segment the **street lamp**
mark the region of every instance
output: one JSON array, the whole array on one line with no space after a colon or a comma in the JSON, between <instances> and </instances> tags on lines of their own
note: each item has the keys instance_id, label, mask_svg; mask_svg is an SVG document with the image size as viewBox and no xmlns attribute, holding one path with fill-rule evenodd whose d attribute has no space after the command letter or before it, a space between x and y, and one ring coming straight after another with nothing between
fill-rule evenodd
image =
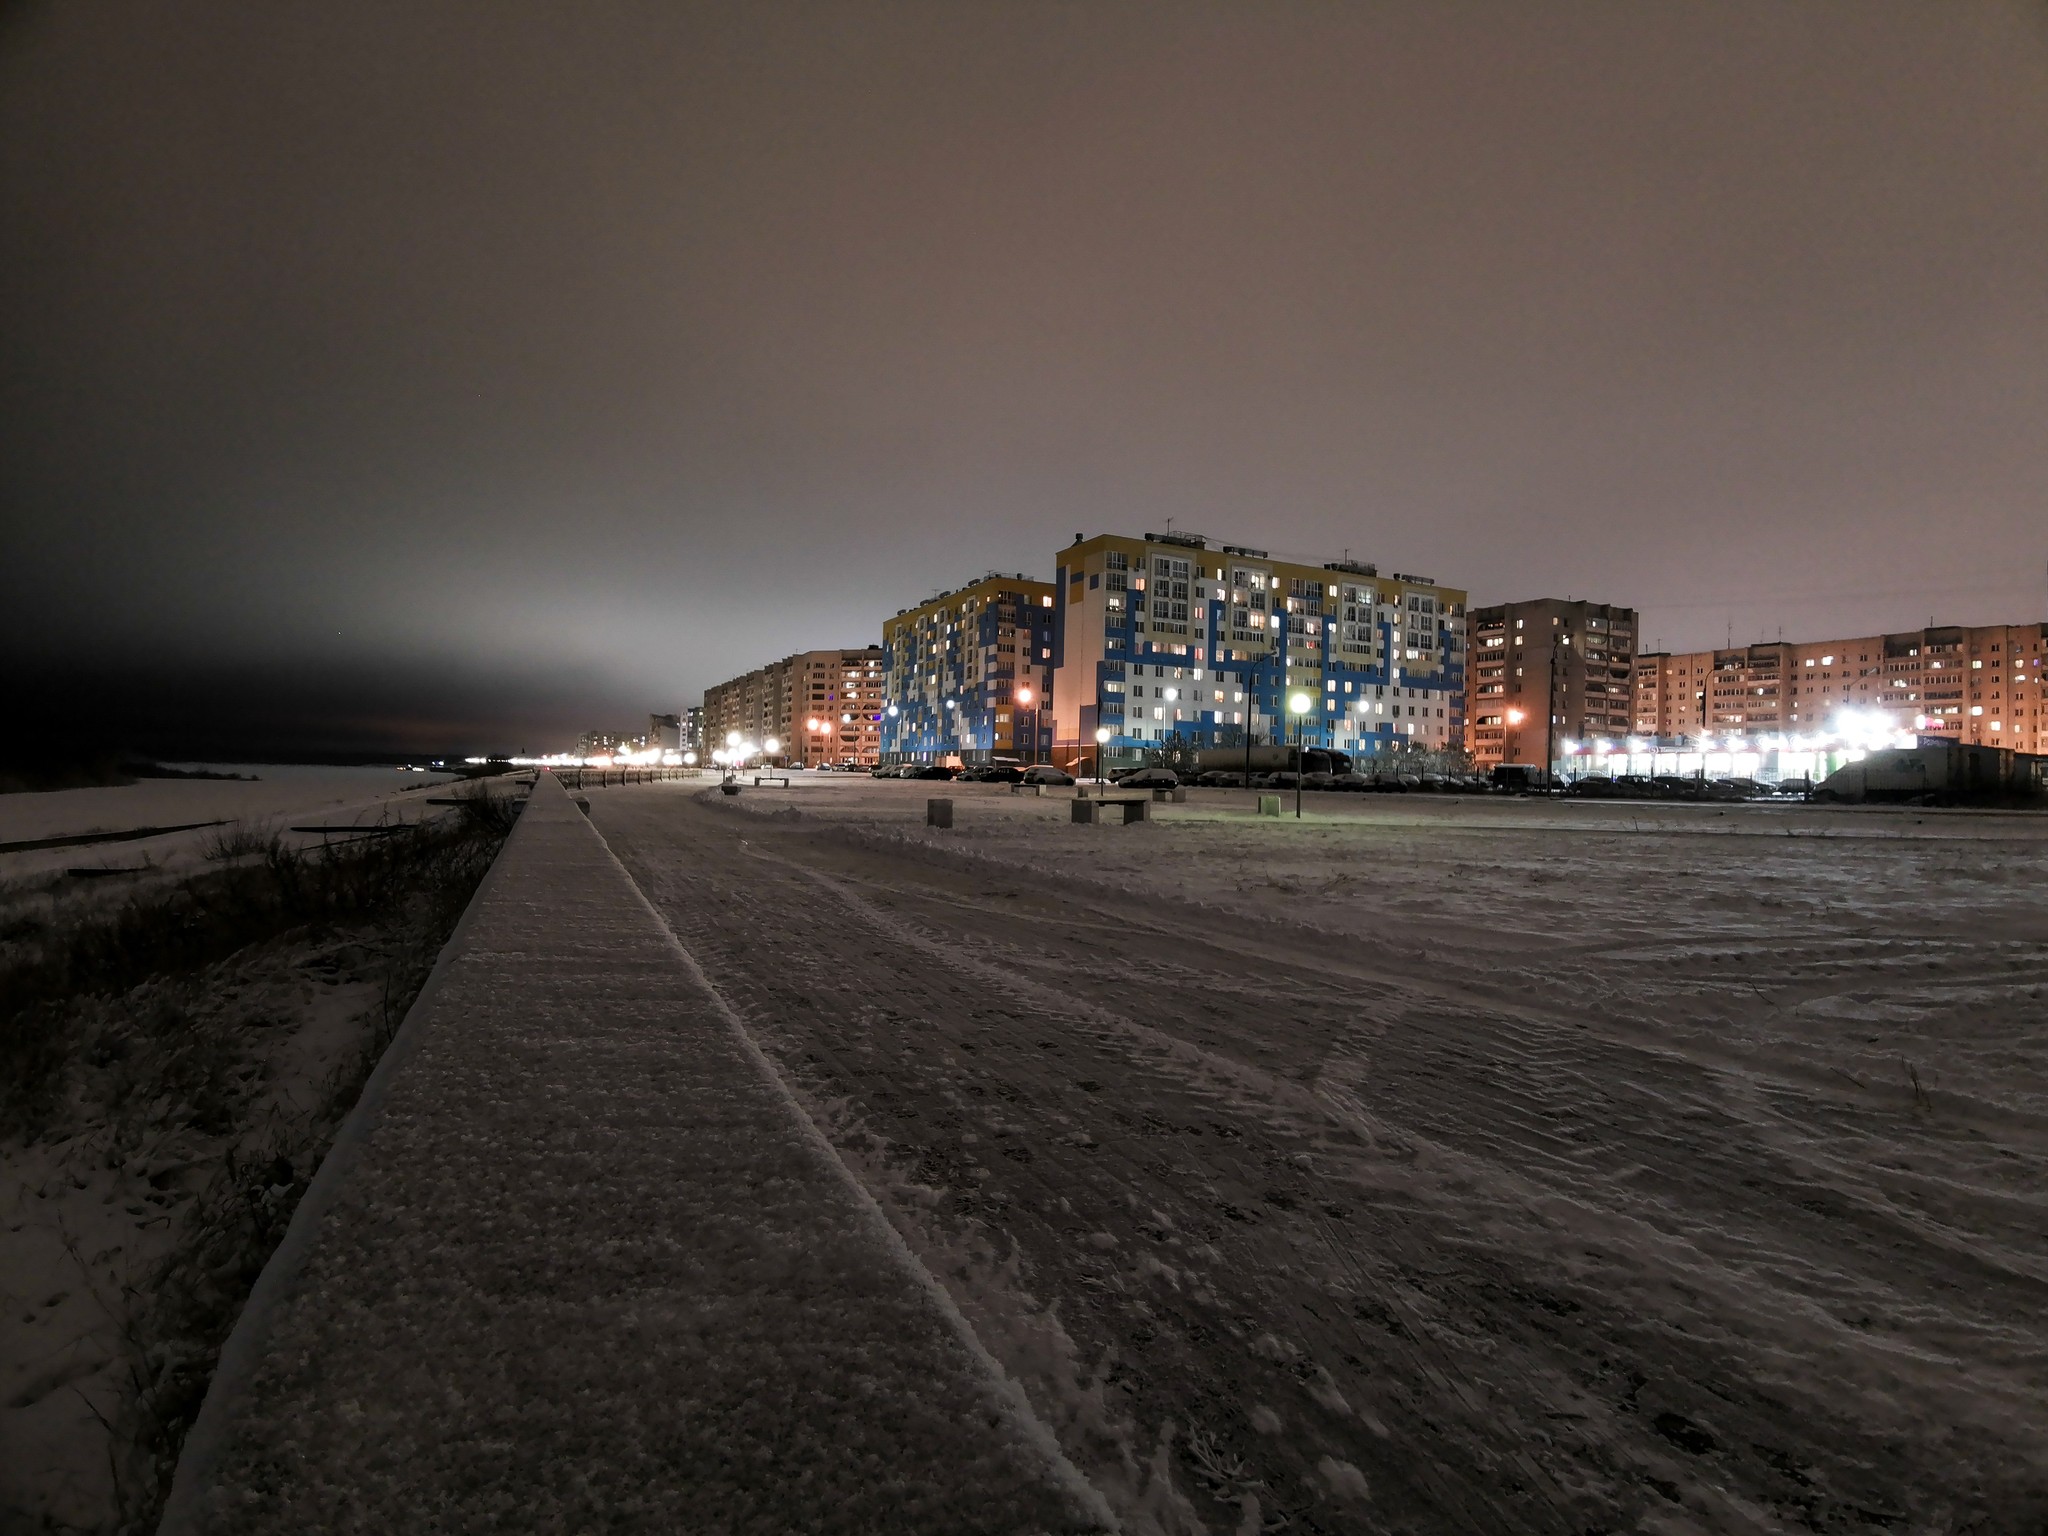
<instances>
[{"instance_id":1,"label":"street lamp","mask_svg":"<svg viewBox=\"0 0 2048 1536\"><path fill-rule=\"evenodd\" d=\"M1305 720L1313 702L1307 692L1297 691L1288 696L1288 711L1296 717L1295 745L1296 803L1297 820L1302 817L1302 792L1305 767L1302 748L1305 728Z\"/></svg>"},{"instance_id":2,"label":"street lamp","mask_svg":"<svg viewBox=\"0 0 2048 1536\"><path fill-rule=\"evenodd\" d=\"M1102 756L1103 748L1110 739L1111 733L1107 727L1098 727L1094 734L1097 747L1096 764L1098 788L1104 783Z\"/></svg>"}]
</instances>

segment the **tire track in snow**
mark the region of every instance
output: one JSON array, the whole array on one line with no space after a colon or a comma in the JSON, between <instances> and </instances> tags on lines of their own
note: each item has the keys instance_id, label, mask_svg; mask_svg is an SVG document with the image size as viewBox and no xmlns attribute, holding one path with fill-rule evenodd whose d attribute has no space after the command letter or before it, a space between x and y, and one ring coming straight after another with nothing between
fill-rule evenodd
<instances>
[{"instance_id":1,"label":"tire track in snow","mask_svg":"<svg viewBox=\"0 0 2048 1536\"><path fill-rule=\"evenodd\" d=\"M943 1208L1024 1243L1033 1287L1076 1303L1076 1336L1100 1339L1152 1296L1112 1267L1065 1262L1076 1235L1044 1217L1100 1161L1119 1160L1109 1184L1142 1189L1188 1225L1222 1201L1259 1217L1252 1243L1227 1219L1214 1242L1245 1275L1206 1275L1223 1307L1170 1320L1220 1335L1197 1349L1243 1349L1228 1325L1273 1325L1282 1341L1303 1339L1353 1402L1373 1403L1401 1446L1430 1444L1438 1483L1466 1496L1487 1529L1549 1529L1541 1510L1479 1468L1512 1466L1523 1446L1543 1445L1586 1521L1631 1524L1666 1506L1656 1485L1676 1486L1698 1516L1703 1472L1742 1493L1708 1527L1753 1530L1759 1510L1834 1511L1831 1528L1862 1528L1846 1510L1911 1507L1915 1461L1859 1453L1874 1427L1843 1420L1811 1386L1775 1376L1886 1348L1819 1309L1895 1305L1905 1328L1971 1306L1933 1256L1911 1257L1899 1276L1880 1268L1899 1232L1836 1233L1841 1214L1802 1210L1815 1186L1744 1142L1754 1125L1679 1048L1631 1051L1594 1032L1474 1006L1472 1018L1398 994L1361 1020L1357 997L1286 957L1249 978L1216 910L1175 907L1186 934L1169 957L1189 1002L1156 1050L1114 1028L1088 1025L1080 1000L1128 995L1130 965L1107 968L1092 952L1120 928L1038 872L998 869L950 876L910 848L900 856L712 810L677 818L674 801L634 821L649 843L716 852L696 877L734 900L734 923L710 945L743 970L752 941L785 946L786 970L753 986L762 1008L795 1022L778 1051L889 1028L917 1043L874 1081L858 1047L837 1043L811 1092L843 1091L877 1118L925 1104L924 1118L890 1122L890 1133L941 1182L971 1183L930 1102L995 1103L1004 1084L1027 1102L1006 1111L1037 1156L1031 1164L999 1160L981 1198L946 1197ZM1343 1270L1317 1223L1370 1260L1370 1286L1347 1282L1368 1312L1377 1307L1405 1330L1422 1323L1490 1393L1488 1426L1405 1357L1333 1328L1331 1274ZM1232 1115L1244 1141L1193 1140L1170 1125L1203 1083L1190 1073L1220 1053L1262 1082L1289 1083L1288 1063L1321 1063L1297 1089L1327 1111L1340 1096L1372 1116L1355 1145L1324 1135L1284 1102L1231 1102L1223 1083L1201 1112ZM805 990L836 970L868 997L898 992L891 1015L806 1019ZM813 864L838 877L853 863L859 898L917 936L908 956L835 895L838 918L814 896ZM1441 1528L1455 1506L1427 1482L1374 1508L1381 1528ZM2003 1425L1982 1445L1952 1441L1941 1454L1997 1478ZM1071 1084L1085 1070L1141 1113L1120 1126ZM1201 1373L1156 1370L1143 1382L1155 1401L1186 1405ZM1030 1036L1062 1018L1069 1072L1058 1081ZM2012 1322L2014 1296L1994 1285L1976 1309L1982 1322ZM1723 1442L1710 1452L1685 1451L1662 1428L1682 1437L1703 1417ZM1013 979L1052 968L1065 986L1024 996ZM997 911L974 885L1016 886L1019 903ZM1087 1153L1061 1142L1076 1120L1098 1136ZM1291 1179L1296 1213L1257 1203ZM766 844L798 861L778 868L751 857ZM1132 935L1132 954L1170 942L1156 932ZM1246 1426L1235 1449L1260 1453L1263 1438ZM1962 1319L1958 1338L1984 1346L1984 1330ZM1345 1219L1316 1215L1321 1200L1349 1206ZM1262 1141L1250 1162L1218 1149ZM1297 1504L1297 1516L1333 1519L1320 1504ZM1402 1162L1402 1147L1419 1152L1425 1179ZM1959 1402L1948 1386L1931 1381L1935 1402ZM1304 1284L1310 1250L1327 1272ZM1293 1146L1318 1165L1290 1170ZM1292 1471L1299 1457L1257 1460Z\"/></svg>"}]
</instances>

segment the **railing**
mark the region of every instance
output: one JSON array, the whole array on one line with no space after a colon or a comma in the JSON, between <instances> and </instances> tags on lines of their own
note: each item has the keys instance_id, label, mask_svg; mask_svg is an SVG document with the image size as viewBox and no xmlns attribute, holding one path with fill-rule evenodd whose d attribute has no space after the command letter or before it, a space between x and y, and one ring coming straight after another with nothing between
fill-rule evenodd
<instances>
[{"instance_id":1,"label":"railing","mask_svg":"<svg viewBox=\"0 0 2048 1536\"><path fill-rule=\"evenodd\" d=\"M624 767L603 769L571 768L549 769L565 789L579 790L699 778L704 773L700 767Z\"/></svg>"}]
</instances>

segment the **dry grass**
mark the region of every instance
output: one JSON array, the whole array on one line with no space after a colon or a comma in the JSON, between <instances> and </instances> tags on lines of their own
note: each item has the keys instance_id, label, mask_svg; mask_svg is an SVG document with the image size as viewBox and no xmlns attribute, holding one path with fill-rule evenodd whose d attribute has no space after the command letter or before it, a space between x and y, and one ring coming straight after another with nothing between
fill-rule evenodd
<instances>
[{"instance_id":1,"label":"dry grass","mask_svg":"<svg viewBox=\"0 0 2048 1536\"><path fill-rule=\"evenodd\" d=\"M113 900L18 902L0 935L0 1138L24 1147L78 1137L98 1166L129 1182L138 1197L176 1195L170 1245L148 1266L110 1281L77 1252L72 1255L118 1343L123 1408L92 1408L107 1434L108 1469L124 1532L149 1530L228 1331L339 1125L394 1033L511 824L512 807L482 796L435 823L349 844L298 853L261 828L215 837L209 869ZM252 974L285 975L326 955L344 955L354 982L374 984L359 1041L326 1077L283 1101L265 1090L266 1057L295 1021L277 1013L291 989L273 987L257 1005L236 993ZM211 1149L205 1164L171 1174L158 1167L160 1149L171 1143Z\"/></svg>"}]
</instances>

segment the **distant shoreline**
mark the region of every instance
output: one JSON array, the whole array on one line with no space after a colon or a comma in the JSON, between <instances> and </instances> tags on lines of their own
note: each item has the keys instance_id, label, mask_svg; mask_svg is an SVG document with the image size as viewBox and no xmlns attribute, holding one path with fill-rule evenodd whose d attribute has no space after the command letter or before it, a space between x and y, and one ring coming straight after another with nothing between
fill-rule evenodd
<instances>
[{"instance_id":1,"label":"distant shoreline","mask_svg":"<svg viewBox=\"0 0 2048 1536\"><path fill-rule=\"evenodd\" d=\"M167 763L151 758L108 758L101 761L11 765L0 769L0 795L133 786L146 781L206 781L251 783L323 772L417 774L426 784L469 777L466 770L427 766L417 762L346 763L181 762Z\"/></svg>"}]
</instances>

